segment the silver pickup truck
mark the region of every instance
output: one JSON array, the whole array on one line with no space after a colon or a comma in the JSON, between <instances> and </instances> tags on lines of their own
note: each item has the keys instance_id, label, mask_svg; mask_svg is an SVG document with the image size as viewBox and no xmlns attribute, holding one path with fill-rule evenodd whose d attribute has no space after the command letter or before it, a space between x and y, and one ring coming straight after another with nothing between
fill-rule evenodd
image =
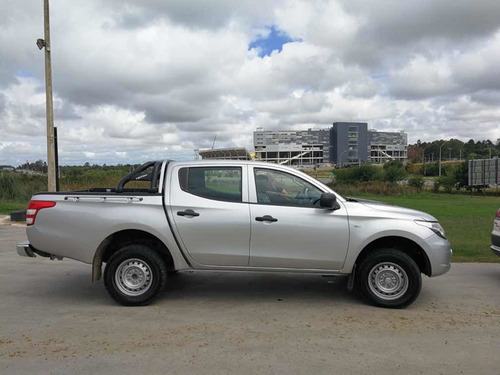
<instances>
[{"instance_id":1,"label":"silver pickup truck","mask_svg":"<svg viewBox=\"0 0 500 375\"><path fill-rule=\"evenodd\" d=\"M104 263L104 284L112 298L124 305L144 305L149 303L165 289L168 273L191 269L272 272L294 272L349 276L348 287L356 290L368 301L377 306L399 308L410 305L421 292L421 273L432 277L446 273L450 268L451 247L439 222L426 213L376 202L344 198L313 178L299 171L279 165L246 161L218 161L181 162L161 161L146 163L126 176L115 188L98 188L81 191L35 194L29 204L27 215L27 235L29 242L17 244L18 255L33 257L39 255L55 259L70 258L92 265L92 281L100 280Z\"/></svg>"}]
</instances>

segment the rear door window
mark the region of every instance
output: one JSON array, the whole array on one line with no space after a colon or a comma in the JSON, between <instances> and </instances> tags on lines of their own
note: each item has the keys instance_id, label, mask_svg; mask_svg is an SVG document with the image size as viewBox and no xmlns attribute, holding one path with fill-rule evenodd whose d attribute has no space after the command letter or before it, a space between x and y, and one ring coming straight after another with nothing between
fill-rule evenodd
<instances>
[{"instance_id":1,"label":"rear door window","mask_svg":"<svg viewBox=\"0 0 500 375\"><path fill-rule=\"evenodd\" d=\"M190 167L179 169L179 178L180 186L182 190L194 195L209 199L232 202L242 202L242 171L241 167Z\"/></svg>"}]
</instances>

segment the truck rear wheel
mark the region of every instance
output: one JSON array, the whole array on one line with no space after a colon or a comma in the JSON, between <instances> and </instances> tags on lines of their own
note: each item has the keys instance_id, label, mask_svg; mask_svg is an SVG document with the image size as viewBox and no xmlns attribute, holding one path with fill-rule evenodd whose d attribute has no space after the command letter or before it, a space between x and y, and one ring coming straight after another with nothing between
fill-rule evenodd
<instances>
[{"instance_id":1,"label":"truck rear wheel","mask_svg":"<svg viewBox=\"0 0 500 375\"><path fill-rule=\"evenodd\" d=\"M120 304L128 306L146 305L153 301L166 287L167 271L165 264L161 257L154 251L148 247L143 245L128 245L119 250L111 256L106 265L104 273L104 283L107 290L111 297Z\"/></svg>"},{"instance_id":2,"label":"truck rear wheel","mask_svg":"<svg viewBox=\"0 0 500 375\"><path fill-rule=\"evenodd\" d=\"M391 308L403 308L408 306L415 301L419 294L421 289L421 272L414 260L409 256L400 250L387 248L388 249L380 249L375 251L364 259L359 266L359 271L357 274L357 281L358 289L367 301L377 306Z\"/></svg>"}]
</instances>

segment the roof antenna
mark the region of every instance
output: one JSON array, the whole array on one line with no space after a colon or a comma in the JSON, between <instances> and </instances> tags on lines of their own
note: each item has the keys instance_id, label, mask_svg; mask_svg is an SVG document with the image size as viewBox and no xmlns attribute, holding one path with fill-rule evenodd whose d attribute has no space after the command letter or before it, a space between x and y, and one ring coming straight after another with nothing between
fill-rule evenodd
<instances>
[{"instance_id":1,"label":"roof antenna","mask_svg":"<svg viewBox=\"0 0 500 375\"><path fill-rule=\"evenodd\" d=\"M216 134L213 141L212 148L210 149L214 149L214 146L218 135L216 132Z\"/></svg>"}]
</instances>

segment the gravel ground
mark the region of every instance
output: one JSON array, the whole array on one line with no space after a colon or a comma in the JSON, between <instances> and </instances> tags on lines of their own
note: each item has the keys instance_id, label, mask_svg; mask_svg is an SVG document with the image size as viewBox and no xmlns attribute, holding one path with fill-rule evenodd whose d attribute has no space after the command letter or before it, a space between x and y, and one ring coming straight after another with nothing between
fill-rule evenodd
<instances>
[{"instance_id":1,"label":"gravel ground","mask_svg":"<svg viewBox=\"0 0 500 375\"><path fill-rule=\"evenodd\" d=\"M180 373L227 374L242 373L347 374L396 372L410 374L500 374L500 358L497 353L500 347L500 264L454 264L448 274L435 278L424 277L421 296L406 310L389 310L369 306L345 290L346 279L306 275L203 272L186 272L170 278L168 289L152 306L133 308L118 307L107 295L102 282L91 284L90 276L91 266L68 260L56 261L18 257L14 245L26 238L24 228L0 224L0 374L109 374Z\"/></svg>"}]
</instances>

